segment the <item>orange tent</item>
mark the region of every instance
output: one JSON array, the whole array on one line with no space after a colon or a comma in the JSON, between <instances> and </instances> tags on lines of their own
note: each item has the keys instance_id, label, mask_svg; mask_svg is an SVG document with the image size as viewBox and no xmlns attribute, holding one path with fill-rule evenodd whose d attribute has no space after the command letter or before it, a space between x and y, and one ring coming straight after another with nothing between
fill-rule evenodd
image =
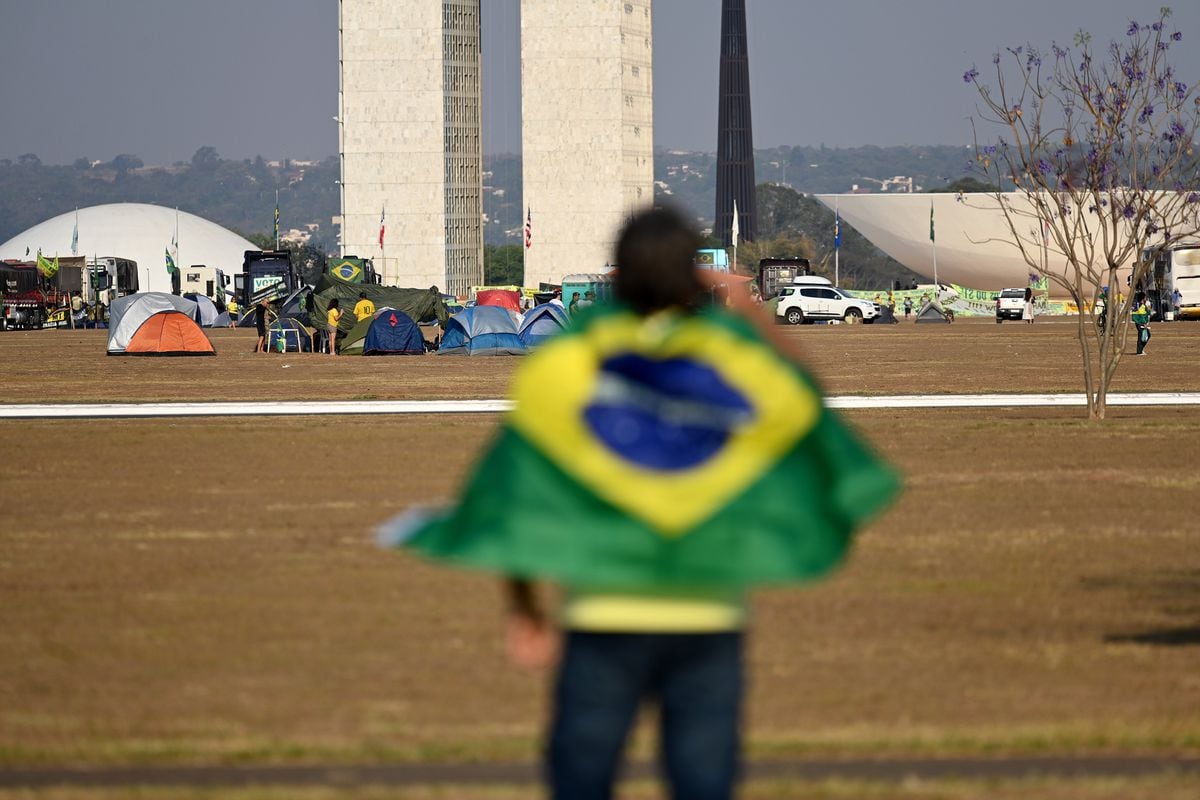
<instances>
[{"instance_id":1,"label":"orange tent","mask_svg":"<svg viewBox=\"0 0 1200 800\"><path fill-rule=\"evenodd\" d=\"M133 355L215 355L215 351L211 342L196 323L183 313L176 311L162 311L152 315L141 324L130 340L124 352Z\"/></svg>"}]
</instances>

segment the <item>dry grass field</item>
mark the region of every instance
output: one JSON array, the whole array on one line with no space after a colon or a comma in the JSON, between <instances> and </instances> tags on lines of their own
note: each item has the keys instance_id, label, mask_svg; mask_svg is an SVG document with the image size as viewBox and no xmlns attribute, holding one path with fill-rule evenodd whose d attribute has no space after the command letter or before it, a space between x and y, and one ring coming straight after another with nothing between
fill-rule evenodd
<instances>
[{"instance_id":1,"label":"dry grass field","mask_svg":"<svg viewBox=\"0 0 1200 800\"><path fill-rule=\"evenodd\" d=\"M545 709L545 676L516 671L502 659L500 592L490 576L451 571L373 547L372 526L412 503L446 500L496 425L494 415L0 422L0 765L527 761L535 759ZM1113 408L1105 424L1088 424L1081 409L858 411L846 415L905 474L902 500L863 534L847 566L830 580L810 588L764 592L754 600L747 736L750 757L1200 753L1200 408ZM105 358L103 332L0 333L0 368L7 402L501 397L516 359L414 358L375 359L251 354L252 333L215 331L218 358L198 359ZM789 329L828 392L839 394L1079 391L1073 324L1043 320L1034 326L973 323ZM1197 780L1177 779L890 786L754 784L745 797L1195 797ZM1116 390L1200 390L1200 324L1158 325L1147 357L1124 363ZM337 790L155 793L154 797L528 797L499 788L456 791L451 788L341 795ZM38 798L147 796L49 789ZM643 728L632 748L648 756L654 740ZM655 790L634 785L628 797L653 797Z\"/></svg>"}]
</instances>

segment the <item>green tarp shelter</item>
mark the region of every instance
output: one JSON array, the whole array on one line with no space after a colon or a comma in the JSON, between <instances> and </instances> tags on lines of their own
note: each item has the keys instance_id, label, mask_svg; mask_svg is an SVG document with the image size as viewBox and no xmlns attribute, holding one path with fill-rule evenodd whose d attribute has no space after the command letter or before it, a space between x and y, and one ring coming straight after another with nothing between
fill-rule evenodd
<instances>
[{"instance_id":1,"label":"green tarp shelter","mask_svg":"<svg viewBox=\"0 0 1200 800\"><path fill-rule=\"evenodd\" d=\"M329 302L336 297L343 313L339 328L343 347L351 342L348 336L357 326L353 308L361 291L379 309L386 307L401 311L416 322L437 320L444 328L449 318L449 313L437 288L419 289L388 287L366 284L349 284L323 275L314 290L315 309L311 323L320 330L325 330ZM364 329L360 337L366 334Z\"/></svg>"}]
</instances>

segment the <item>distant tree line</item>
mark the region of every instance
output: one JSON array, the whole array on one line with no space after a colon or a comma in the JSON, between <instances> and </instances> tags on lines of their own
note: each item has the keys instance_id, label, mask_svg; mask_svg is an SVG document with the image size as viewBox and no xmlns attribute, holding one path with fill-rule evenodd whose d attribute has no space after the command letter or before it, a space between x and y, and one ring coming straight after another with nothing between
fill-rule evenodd
<instances>
[{"instance_id":1,"label":"distant tree line","mask_svg":"<svg viewBox=\"0 0 1200 800\"><path fill-rule=\"evenodd\" d=\"M146 166L136 154L119 154L105 161L80 157L69 165L45 165L35 153L0 160L0 242L44 220L80 207L117 202L153 203L190 212L235 231L262 245L273 244L275 193L278 189L282 229L311 230L311 240L295 254L300 263L324 260L325 254L337 252L338 230L332 223L340 208L338 159L332 156L312 165L285 159L272 166L261 156L251 159L223 159L214 147L200 147L189 160L166 166ZM947 191L987 190L963 182L968 153L962 146L829 148L822 146L776 148L756 151L759 214L758 241L739 248L739 263L745 270L766 255L798 255L812 259L815 267L832 273L832 214L808 194L849 191L854 184L866 189L899 175L913 178L915 189ZM517 283L521 267L521 239L526 210L521 204L521 156L505 154L484 157L485 271L488 284ZM710 153L658 151L655 156L656 201L677 204L702 228L711 228L715 196L715 156ZM877 286L916 277L845 225L840 261L844 284ZM536 232L537 210L532 213Z\"/></svg>"},{"instance_id":2,"label":"distant tree line","mask_svg":"<svg viewBox=\"0 0 1200 800\"><path fill-rule=\"evenodd\" d=\"M0 159L0 242L42 221L80 207L120 202L151 203L190 212L244 235L268 234L273 238L275 192L279 191L281 229L311 230L311 246L328 252L336 248L337 230L332 223L340 204L338 187L339 165L335 156L314 164L298 164L286 159L277 166L270 166L262 157L240 160L223 160L213 147L200 147L189 161L161 167L146 167L136 155L123 154L105 162L79 157L71 165L47 166L33 153L15 159Z\"/></svg>"}]
</instances>

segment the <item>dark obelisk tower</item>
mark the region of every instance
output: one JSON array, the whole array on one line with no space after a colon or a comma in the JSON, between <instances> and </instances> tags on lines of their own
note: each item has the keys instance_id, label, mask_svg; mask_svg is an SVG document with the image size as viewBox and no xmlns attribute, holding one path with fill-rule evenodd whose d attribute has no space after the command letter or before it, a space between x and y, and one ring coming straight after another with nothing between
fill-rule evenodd
<instances>
[{"instance_id":1,"label":"dark obelisk tower","mask_svg":"<svg viewBox=\"0 0 1200 800\"><path fill-rule=\"evenodd\" d=\"M739 218L739 240L752 242L755 238L756 208L755 197L755 180L746 22L745 0L722 0L721 48L719 82L719 135L717 155L716 203L713 234L727 246L731 245L731 231L735 199Z\"/></svg>"}]
</instances>

